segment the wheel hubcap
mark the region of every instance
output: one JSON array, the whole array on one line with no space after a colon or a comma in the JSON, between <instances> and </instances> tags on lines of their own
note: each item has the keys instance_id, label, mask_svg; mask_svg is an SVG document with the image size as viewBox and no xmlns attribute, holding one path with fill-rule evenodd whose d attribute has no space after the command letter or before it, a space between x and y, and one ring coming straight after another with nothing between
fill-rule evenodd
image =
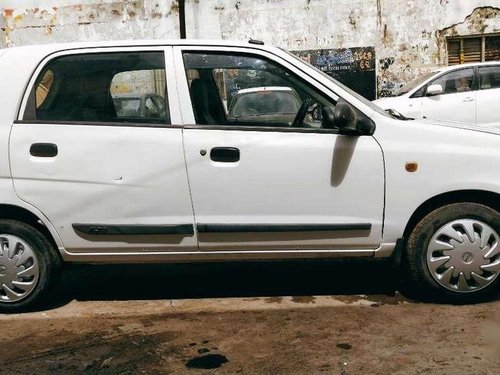
<instances>
[{"instance_id":1,"label":"wheel hubcap","mask_svg":"<svg viewBox=\"0 0 500 375\"><path fill-rule=\"evenodd\" d=\"M39 278L39 264L36 255L31 247L24 241L18 237L11 235L0 234L0 302L16 302L29 296L36 286Z\"/></svg>"},{"instance_id":2,"label":"wheel hubcap","mask_svg":"<svg viewBox=\"0 0 500 375\"><path fill-rule=\"evenodd\" d=\"M500 246L498 233L488 225L478 220L468 219L461 219L449 223L440 228L431 239L427 250L427 266L434 279L442 286L455 292L468 293L480 290L491 284L497 277L500 271Z\"/></svg>"}]
</instances>

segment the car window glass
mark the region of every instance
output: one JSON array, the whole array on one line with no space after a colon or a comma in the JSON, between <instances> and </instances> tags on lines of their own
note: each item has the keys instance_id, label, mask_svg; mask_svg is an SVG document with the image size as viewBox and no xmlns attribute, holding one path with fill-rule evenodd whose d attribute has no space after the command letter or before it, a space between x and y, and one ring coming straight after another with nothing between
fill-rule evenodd
<instances>
[{"instance_id":1,"label":"car window glass","mask_svg":"<svg viewBox=\"0 0 500 375\"><path fill-rule=\"evenodd\" d=\"M119 117L140 116L141 106L141 98L130 98L115 96L113 99L114 104L117 115Z\"/></svg>"},{"instance_id":2,"label":"car window glass","mask_svg":"<svg viewBox=\"0 0 500 375\"><path fill-rule=\"evenodd\" d=\"M432 72L428 72L421 75L420 75L414 79L404 85L393 93L392 96L400 96L405 94L411 91L429 79L438 72L434 71ZM421 88L417 91L420 92Z\"/></svg>"},{"instance_id":3,"label":"car window glass","mask_svg":"<svg viewBox=\"0 0 500 375\"><path fill-rule=\"evenodd\" d=\"M55 122L92 122L105 123L109 122L146 123L166 124L169 120L167 112L160 115L156 104L151 112L146 109L147 96L156 95L165 102L165 75L164 58L162 52L142 52L140 53L100 53L63 56L50 61L36 82L34 89L36 93L36 109L35 120ZM52 79L48 83L48 72L52 73Z\"/></svg>"},{"instance_id":4,"label":"car window glass","mask_svg":"<svg viewBox=\"0 0 500 375\"><path fill-rule=\"evenodd\" d=\"M500 66L490 66L486 67L479 67L479 76L480 84L479 88L482 90L487 89L500 88Z\"/></svg>"},{"instance_id":5,"label":"car window glass","mask_svg":"<svg viewBox=\"0 0 500 375\"><path fill-rule=\"evenodd\" d=\"M160 96L156 95L152 97L152 98L158 110L160 116L164 116L165 108L165 99Z\"/></svg>"},{"instance_id":6,"label":"car window glass","mask_svg":"<svg viewBox=\"0 0 500 375\"><path fill-rule=\"evenodd\" d=\"M430 82L428 86L433 85L440 85L443 89L444 94L450 94L470 91L473 90L473 68L463 69L445 74L435 80Z\"/></svg>"},{"instance_id":7,"label":"car window glass","mask_svg":"<svg viewBox=\"0 0 500 375\"><path fill-rule=\"evenodd\" d=\"M36 108L39 108L45 101L52 86L54 79L54 75L53 73L49 68L42 77L37 87L36 88Z\"/></svg>"},{"instance_id":8,"label":"car window glass","mask_svg":"<svg viewBox=\"0 0 500 375\"><path fill-rule=\"evenodd\" d=\"M322 128L321 108L327 106L334 108L335 103L321 94L308 84L283 67L259 56L222 53L184 53L184 60L194 112L197 124L208 125L286 127L309 128Z\"/></svg>"},{"instance_id":9,"label":"car window glass","mask_svg":"<svg viewBox=\"0 0 500 375\"><path fill-rule=\"evenodd\" d=\"M150 97L146 99L145 104L145 116L150 117L159 117L160 113L156 105L151 97Z\"/></svg>"}]
</instances>

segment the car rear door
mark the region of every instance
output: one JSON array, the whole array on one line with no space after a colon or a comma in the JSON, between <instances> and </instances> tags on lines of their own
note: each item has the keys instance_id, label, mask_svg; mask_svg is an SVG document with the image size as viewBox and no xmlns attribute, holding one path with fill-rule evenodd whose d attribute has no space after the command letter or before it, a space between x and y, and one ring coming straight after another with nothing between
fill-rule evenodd
<instances>
[{"instance_id":1,"label":"car rear door","mask_svg":"<svg viewBox=\"0 0 500 375\"><path fill-rule=\"evenodd\" d=\"M267 52L244 48L173 47L184 123L184 146L197 227L200 251L224 252L233 251L261 254L272 252L300 253L306 251L319 251L344 255L368 255L381 244L384 196L384 168L381 148L372 136L351 137L338 135L336 130L321 129L317 119L317 106L333 105L338 97L326 89L320 90L314 86L314 81L289 63ZM271 96L272 88L266 90L265 86L288 87L301 94L302 102L308 112L306 125L291 126L297 114L265 108L280 108L279 98ZM260 87L261 101L237 118L228 118L227 109L237 92L250 87Z\"/></svg>"},{"instance_id":2,"label":"car rear door","mask_svg":"<svg viewBox=\"0 0 500 375\"><path fill-rule=\"evenodd\" d=\"M479 83L477 94L477 123L491 126L500 127L500 114L496 106L500 100L500 65L493 65L489 66L482 66L478 67Z\"/></svg>"},{"instance_id":3,"label":"car rear door","mask_svg":"<svg viewBox=\"0 0 500 375\"><path fill-rule=\"evenodd\" d=\"M78 50L56 53L41 63L30 84L19 119L13 126L10 141L10 160L15 190L19 197L43 212L56 228L68 253L79 254L107 254L134 253L140 257L149 252L197 251L197 242L193 227L193 215L184 160L180 114L176 106L170 105L170 113L148 118L138 112L124 112L133 115L119 115L114 102L119 98L128 109L140 108L141 95L152 93L176 101L175 80L173 75L171 47L139 47Z\"/></svg>"}]
</instances>

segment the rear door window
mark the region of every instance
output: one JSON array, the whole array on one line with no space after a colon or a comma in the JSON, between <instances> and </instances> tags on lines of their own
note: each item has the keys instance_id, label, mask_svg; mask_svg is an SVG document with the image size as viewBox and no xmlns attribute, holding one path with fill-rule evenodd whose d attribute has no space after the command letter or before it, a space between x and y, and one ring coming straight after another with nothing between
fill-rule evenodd
<instances>
[{"instance_id":1,"label":"rear door window","mask_svg":"<svg viewBox=\"0 0 500 375\"><path fill-rule=\"evenodd\" d=\"M494 66L480 67L479 70L479 82L480 80L479 89L482 90L500 88L500 65L498 66Z\"/></svg>"},{"instance_id":2,"label":"rear door window","mask_svg":"<svg viewBox=\"0 0 500 375\"><path fill-rule=\"evenodd\" d=\"M155 104L155 111L147 107L147 99L153 95L163 101L163 108L167 108L166 101L166 78L163 52L120 52L118 53L97 53L65 56L56 58L49 62L36 81L28 106L33 105L35 110L28 108L23 119L47 122L110 123L143 123L164 124L169 123L168 111L158 111Z\"/></svg>"},{"instance_id":3,"label":"rear door window","mask_svg":"<svg viewBox=\"0 0 500 375\"><path fill-rule=\"evenodd\" d=\"M53 72L49 69L47 69L41 78L36 88L36 107L39 108L44 103L51 88L54 80L54 76Z\"/></svg>"}]
</instances>

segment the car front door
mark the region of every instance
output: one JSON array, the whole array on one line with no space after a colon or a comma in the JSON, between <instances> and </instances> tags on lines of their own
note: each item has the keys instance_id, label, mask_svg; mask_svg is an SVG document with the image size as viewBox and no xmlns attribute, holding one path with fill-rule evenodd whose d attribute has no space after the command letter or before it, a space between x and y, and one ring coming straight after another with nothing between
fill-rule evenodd
<instances>
[{"instance_id":1,"label":"car front door","mask_svg":"<svg viewBox=\"0 0 500 375\"><path fill-rule=\"evenodd\" d=\"M340 136L336 129L322 129L320 114L322 107L334 107L339 97L327 89L316 89L313 80L286 61L264 51L233 48L221 50L216 48L177 47L174 51L177 74L181 79L178 87L184 122L184 145L200 249L204 251L278 252L299 253L306 251L345 254L369 254L381 244L384 192L384 168L381 148L372 136ZM232 112L227 112L235 95L244 98ZM299 107L286 100L285 95L300 97Z\"/></svg>"},{"instance_id":2,"label":"car front door","mask_svg":"<svg viewBox=\"0 0 500 375\"><path fill-rule=\"evenodd\" d=\"M51 221L61 238L67 252L75 254L96 253L134 253L142 255L149 252L198 251L193 226L194 220L189 192L183 152L181 127L171 124L180 123L180 116L174 105L170 115L164 112L162 117L143 114L139 112L141 96L151 93L163 97L176 97L169 85L175 81L171 70L164 67L172 65L171 48L153 47L133 50L125 48L99 50L95 49L59 53L43 62L35 73L20 118L13 126L10 141L10 157L15 190L20 198L39 209Z\"/></svg>"},{"instance_id":3,"label":"car front door","mask_svg":"<svg viewBox=\"0 0 500 375\"><path fill-rule=\"evenodd\" d=\"M422 102L422 115L424 118L468 123L476 123L476 95L474 77L474 68L467 68L450 72L443 75L430 82L427 87L434 85L440 85L443 90L443 94L432 96L424 96L421 98Z\"/></svg>"}]
</instances>

